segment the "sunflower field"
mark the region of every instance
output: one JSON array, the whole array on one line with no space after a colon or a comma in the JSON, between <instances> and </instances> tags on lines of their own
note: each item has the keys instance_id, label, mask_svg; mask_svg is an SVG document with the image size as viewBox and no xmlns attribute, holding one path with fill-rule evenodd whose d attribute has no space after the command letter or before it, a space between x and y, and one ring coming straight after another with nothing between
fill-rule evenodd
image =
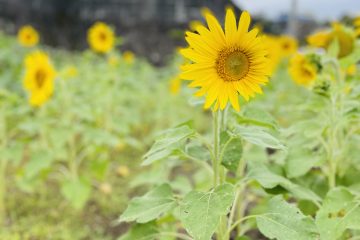
<instances>
[{"instance_id":1,"label":"sunflower field","mask_svg":"<svg viewBox=\"0 0 360 240\"><path fill-rule=\"evenodd\" d=\"M338 22L314 32L302 42L289 35L276 35L268 34L252 24L250 14L244 10L238 17L231 8L226 8L224 21L219 21L209 9L203 9L204 22L193 22L183 36L188 45L177 49L164 67L155 67L146 60L130 51L120 51L117 46L121 43L114 28L104 22L96 22L88 31L87 39L89 50L73 52L41 45L41 35L33 26L27 25L20 28L16 37L0 32L0 240L87 239L102 240L261 240L269 239L286 240L360 240L360 71L358 67L360 59L360 17L349 24Z\"/></svg>"}]
</instances>

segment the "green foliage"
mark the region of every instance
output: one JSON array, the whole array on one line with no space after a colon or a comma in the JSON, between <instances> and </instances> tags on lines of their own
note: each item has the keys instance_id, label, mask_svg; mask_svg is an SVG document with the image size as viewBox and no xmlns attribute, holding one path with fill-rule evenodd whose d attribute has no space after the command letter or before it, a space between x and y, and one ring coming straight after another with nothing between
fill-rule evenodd
<instances>
[{"instance_id":1,"label":"green foliage","mask_svg":"<svg viewBox=\"0 0 360 240\"><path fill-rule=\"evenodd\" d=\"M318 239L318 235L316 226L313 219L302 214L299 209L283 200L281 196L277 196L268 201L268 210L263 214L256 217L257 226L262 233L267 237L271 239L286 240L292 239L293 240L314 240Z\"/></svg>"},{"instance_id":2,"label":"green foliage","mask_svg":"<svg viewBox=\"0 0 360 240\"><path fill-rule=\"evenodd\" d=\"M173 209L176 205L176 201L173 196L171 188L168 184L162 184L141 197L135 198L130 202L128 207L125 211L120 217L120 221L135 221L139 223L145 223L153 220Z\"/></svg>"},{"instance_id":3,"label":"green foliage","mask_svg":"<svg viewBox=\"0 0 360 240\"><path fill-rule=\"evenodd\" d=\"M221 164L231 171L236 172L237 169L242 156L242 142L241 138L229 136L229 134L225 132L222 135L223 149L221 154L222 158L221 157L222 161Z\"/></svg>"},{"instance_id":4,"label":"green foliage","mask_svg":"<svg viewBox=\"0 0 360 240\"><path fill-rule=\"evenodd\" d=\"M329 191L324 200L323 204L319 210L316 215L316 224L318 228L320 233L321 239L334 240L338 239L344 234L345 230L350 229L360 229L360 201L359 197L353 194L345 188L336 188Z\"/></svg>"},{"instance_id":5,"label":"green foliage","mask_svg":"<svg viewBox=\"0 0 360 240\"><path fill-rule=\"evenodd\" d=\"M203 192L193 191L187 194L183 200L180 204L180 218L185 228L191 236L193 236L195 240L209 240L215 231L220 221L220 217L226 215L229 211L232 203L234 199L234 187L229 184L222 184L213 189L208 192Z\"/></svg>"},{"instance_id":6,"label":"green foliage","mask_svg":"<svg viewBox=\"0 0 360 240\"><path fill-rule=\"evenodd\" d=\"M164 132L156 141L152 147L144 156L144 160L143 165L148 165L154 162L168 157L179 147L179 143L192 136L195 134L195 131L185 124L186 125L181 125L175 128L170 129Z\"/></svg>"}]
</instances>

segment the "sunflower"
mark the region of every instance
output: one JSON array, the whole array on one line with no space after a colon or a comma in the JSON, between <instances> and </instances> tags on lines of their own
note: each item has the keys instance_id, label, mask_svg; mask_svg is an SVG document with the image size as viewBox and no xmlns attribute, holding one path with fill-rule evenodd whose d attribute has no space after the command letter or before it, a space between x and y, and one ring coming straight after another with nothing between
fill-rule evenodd
<instances>
[{"instance_id":1,"label":"sunflower","mask_svg":"<svg viewBox=\"0 0 360 240\"><path fill-rule=\"evenodd\" d=\"M321 48L325 48L329 45L330 39L330 34L326 31L319 31L307 37L307 39L306 39L309 45L314 47Z\"/></svg>"},{"instance_id":2,"label":"sunflower","mask_svg":"<svg viewBox=\"0 0 360 240\"><path fill-rule=\"evenodd\" d=\"M293 37L285 35L281 35L277 40L279 42L281 54L284 57L288 57L296 52L298 47L298 43L297 40Z\"/></svg>"},{"instance_id":3,"label":"sunflower","mask_svg":"<svg viewBox=\"0 0 360 240\"><path fill-rule=\"evenodd\" d=\"M39 35L37 31L31 26L30 25L26 25L22 27L21 27L17 35L18 41L22 46L27 47L31 47L36 45L39 41Z\"/></svg>"},{"instance_id":4,"label":"sunflower","mask_svg":"<svg viewBox=\"0 0 360 240\"><path fill-rule=\"evenodd\" d=\"M355 37L354 33L341 24L335 22L335 23L332 24L332 28L328 31L323 31L315 33L311 35L307 38L308 43L312 46L317 47L328 49L332 42L336 40L337 40L339 45L339 49L338 58L341 58L346 56L352 53L354 49L355 45Z\"/></svg>"},{"instance_id":5,"label":"sunflower","mask_svg":"<svg viewBox=\"0 0 360 240\"><path fill-rule=\"evenodd\" d=\"M53 93L55 73L55 70L49 58L46 53L40 51L36 51L26 56L25 61L25 73L23 81L23 85L25 89L29 95L29 101L30 105L38 107L45 103Z\"/></svg>"},{"instance_id":6,"label":"sunflower","mask_svg":"<svg viewBox=\"0 0 360 240\"><path fill-rule=\"evenodd\" d=\"M313 61L312 61L311 57L302 55L303 54L298 53L291 58L289 68L289 72L292 78L297 84L305 86L309 86L313 83L317 76L319 69L318 65Z\"/></svg>"},{"instance_id":7,"label":"sunflower","mask_svg":"<svg viewBox=\"0 0 360 240\"><path fill-rule=\"evenodd\" d=\"M267 51L268 52L267 57L270 61L269 62L269 67L271 71L272 75L275 72L278 66L281 59L281 51L279 42L277 41L277 37L269 35L264 35L263 37L263 41L266 47Z\"/></svg>"},{"instance_id":8,"label":"sunflower","mask_svg":"<svg viewBox=\"0 0 360 240\"><path fill-rule=\"evenodd\" d=\"M356 18L355 17L354 23L353 21L355 27L355 31L356 37L360 37L360 16Z\"/></svg>"},{"instance_id":9,"label":"sunflower","mask_svg":"<svg viewBox=\"0 0 360 240\"><path fill-rule=\"evenodd\" d=\"M210 11L203 11L207 22L208 28L202 25L197 27L197 33L190 32L186 32L186 37L189 47L180 51L183 56L192 61L182 66L182 71L180 78L188 80L192 80L190 87L201 87L195 96L201 96L206 95L204 108L209 108L213 105L215 110L219 109L223 110L229 101L235 110L239 111L240 108L238 98L239 93L247 102L250 97L254 97L255 93L263 93L259 85L267 83L270 70L268 67L268 59L265 57L267 53L260 37L257 37L258 30L254 29L248 32L250 21L250 16L248 12L243 12L237 27L235 14L231 8L226 9L225 26L225 33L218 21Z\"/></svg>"},{"instance_id":10,"label":"sunflower","mask_svg":"<svg viewBox=\"0 0 360 240\"><path fill-rule=\"evenodd\" d=\"M130 64L134 63L135 57L134 53L130 51L125 51L122 56L125 62L129 64Z\"/></svg>"},{"instance_id":11,"label":"sunflower","mask_svg":"<svg viewBox=\"0 0 360 240\"><path fill-rule=\"evenodd\" d=\"M95 52L102 53L106 53L113 49L115 41L115 36L114 32L109 26L102 22L97 22L89 29L87 38L90 46Z\"/></svg>"}]
</instances>

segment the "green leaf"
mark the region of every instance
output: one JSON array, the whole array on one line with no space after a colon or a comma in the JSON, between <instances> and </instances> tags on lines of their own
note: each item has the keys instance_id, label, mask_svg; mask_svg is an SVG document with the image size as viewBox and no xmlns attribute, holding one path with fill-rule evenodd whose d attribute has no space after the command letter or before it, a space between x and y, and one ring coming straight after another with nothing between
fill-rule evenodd
<instances>
[{"instance_id":1,"label":"green leaf","mask_svg":"<svg viewBox=\"0 0 360 240\"><path fill-rule=\"evenodd\" d=\"M238 168L239 163L242 155L243 150L242 147L242 141L240 138L234 137L236 138L231 137L224 145L222 149L222 160L221 164L231 171L235 172Z\"/></svg>"},{"instance_id":2,"label":"green leaf","mask_svg":"<svg viewBox=\"0 0 360 240\"><path fill-rule=\"evenodd\" d=\"M270 200L268 204L268 208L267 212L257 217L256 218L257 225L262 234L271 239L286 240L315 240L319 239L316 226L312 218L304 216L299 209L283 200L281 196L276 196Z\"/></svg>"},{"instance_id":3,"label":"green leaf","mask_svg":"<svg viewBox=\"0 0 360 240\"><path fill-rule=\"evenodd\" d=\"M186 195L182 202L180 206L180 218L185 228L190 235L194 237L195 240L209 240L215 231L217 227L220 220L220 217L225 215L228 213L232 203L234 199L234 188L231 184L223 184L208 192L203 192L193 191Z\"/></svg>"},{"instance_id":4,"label":"green leaf","mask_svg":"<svg viewBox=\"0 0 360 240\"><path fill-rule=\"evenodd\" d=\"M297 198L305 200L309 200L318 205L321 201L320 197L310 190L294 183L282 176L276 174L272 172L264 165L260 163L253 163L249 165L250 169L248 174L248 178L256 180L263 187L267 189L271 189L280 186L284 188L289 192L293 194Z\"/></svg>"},{"instance_id":5,"label":"green leaf","mask_svg":"<svg viewBox=\"0 0 360 240\"><path fill-rule=\"evenodd\" d=\"M238 123L244 124L248 124L272 129L276 129L279 127L278 126L274 118L267 112L259 109L253 108L246 108L246 110L242 113L244 114L238 113L237 114L237 119Z\"/></svg>"},{"instance_id":6,"label":"green leaf","mask_svg":"<svg viewBox=\"0 0 360 240\"><path fill-rule=\"evenodd\" d=\"M340 62L340 66L344 69L348 68L349 67L354 64L355 64L360 61L360 48L356 47L354 50L351 54L344 57L339 60Z\"/></svg>"},{"instance_id":7,"label":"green leaf","mask_svg":"<svg viewBox=\"0 0 360 240\"><path fill-rule=\"evenodd\" d=\"M143 157L144 161L141 165L148 165L154 162L165 158L171 155L177 147L180 142L192 136L196 132L187 125L180 125L180 126L170 129L164 132L156 141L148 152Z\"/></svg>"},{"instance_id":8,"label":"green leaf","mask_svg":"<svg viewBox=\"0 0 360 240\"><path fill-rule=\"evenodd\" d=\"M77 180L69 180L62 183L61 189L62 193L64 196L71 204L75 209L82 209L85 204L89 198L90 196L91 191L91 187L89 183L86 183L86 182L79 179L75 179Z\"/></svg>"},{"instance_id":9,"label":"green leaf","mask_svg":"<svg viewBox=\"0 0 360 240\"><path fill-rule=\"evenodd\" d=\"M285 166L288 178L292 178L299 177L304 175L310 170L314 167L318 165L321 160L320 156L319 154L315 154L314 151L308 149L304 149L300 146L294 146L290 151L288 157L287 155L287 160Z\"/></svg>"},{"instance_id":10,"label":"green leaf","mask_svg":"<svg viewBox=\"0 0 360 240\"><path fill-rule=\"evenodd\" d=\"M153 240L157 239L155 238L158 233L158 231L155 223L153 222L148 222L150 223L142 224L137 224L132 227L126 234L118 238L118 240Z\"/></svg>"},{"instance_id":11,"label":"green leaf","mask_svg":"<svg viewBox=\"0 0 360 240\"><path fill-rule=\"evenodd\" d=\"M37 150L39 151L34 152L27 163L24 168L25 176L27 178L32 178L34 177L42 171L50 167L52 162L52 157L48 151L41 150Z\"/></svg>"},{"instance_id":12,"label":"green leaf","mask_svg":"<svg viewBox=\"0 0 360 240\"><path fill-rule=\"evenodd\" d=\"M251 127L246 127L238 125L239 126L236 126L233 133L238 136L249 142L262 147L276 149L285 149L285 147L281 142L281 141L269 133L264 130L263 128L250 126Z\"/></svg>"},{"instance_id":13,"label":"green leaf","mask_svg":"<svg viewBox=\"0 0 360 240\"><path fill-rule=\"evenodd\" d=\"M162 184L141 197L134 198L129 204L129 205L125 211L121 216L119 221L124 221L128 222L131 221L135 221L139 223L145 223L153 220L172 209L176 206L176 202L173 196L171 188L169 184Z\"/></svg>"},{"instance_id":14,"label":"green leaf","mask_svg":"<svg viewBox=\"0 0 360 240\"><path fill-rule=\"evenodd\" d=\"M316 218L316 224L320 232L321 239L331 240L335 240L341 237L346 229L360 229L360 202L350 191L345 188L335 188L330 191L325 198L322 206L317 213Z\"/></svg>"}]
</instances>

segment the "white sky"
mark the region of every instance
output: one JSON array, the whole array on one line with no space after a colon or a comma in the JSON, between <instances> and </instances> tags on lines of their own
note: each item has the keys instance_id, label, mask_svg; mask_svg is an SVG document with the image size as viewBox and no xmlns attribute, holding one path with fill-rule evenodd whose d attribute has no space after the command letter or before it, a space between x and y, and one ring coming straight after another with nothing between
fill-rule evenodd
<instances>
[{"instance_id":1,"label":"white sky","mask_svg":"<svg viewBox=\"0 0 360 240\"><path fill-rule=\"evenodd\" d=\"M314 17L319 20L335 20L345 14L356 15L360 15L360 0L298 0L298 11L299 15L310 15ZM277 17L282 13L286 13L289 11L292 0L232 0L234 3L243 9L248 11L252 14L256 15L259 14L263 15L268 18L273 19Z\"/></svg>"}]
</instances>

